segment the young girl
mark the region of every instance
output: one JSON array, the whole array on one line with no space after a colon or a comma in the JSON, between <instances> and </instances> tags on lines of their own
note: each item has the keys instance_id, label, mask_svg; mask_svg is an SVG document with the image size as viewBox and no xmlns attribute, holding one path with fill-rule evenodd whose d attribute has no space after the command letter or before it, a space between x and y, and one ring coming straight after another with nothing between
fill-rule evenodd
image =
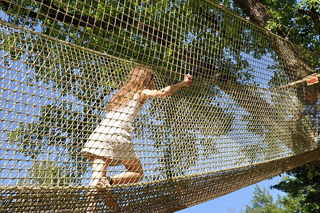
<instances>
[{"instance_id":1,"label":"young girl","mask_svg":"<svg viewBox=\"0 0 320 213\"><path fill-rule=\"evenodd\" d=\"M148 99L155 98L162 98L171 94L183 87L189 87L192 83L192 78L189 74L185 76L184 81L164 88L160 90L155 90L153 82L154 72L147 67L139 65L132 70L125 84L119 90L113 98L108 106L105 117L91 135L81 152L85 156L92 161L92 179L89 185L92 186L100 185L123 184L139 182L143 177L143 168L135 150L134 145L131 141L131 134L133 130L132 124L145 103ZM116 165L124 165L127 171L123 173L114 176L109 179L106 175L107 167Z\"/></svg>"}]
</instances>

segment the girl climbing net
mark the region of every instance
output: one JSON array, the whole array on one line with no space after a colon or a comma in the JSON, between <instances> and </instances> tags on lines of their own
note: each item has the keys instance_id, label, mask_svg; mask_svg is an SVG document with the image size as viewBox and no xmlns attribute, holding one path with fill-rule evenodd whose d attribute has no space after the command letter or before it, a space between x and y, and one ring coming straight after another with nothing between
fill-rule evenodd
<instances>
[{"instance_id":1,"label":"girl climbing net","mask_svg":"<svg viewBox=\"0 0 320 213\"><path fill-rule=\"evenodd\" d=\"M92 179L89 186L120 184L136 183L142 180L143 176L143 169L139 158L135 150L134 145L131 140L131 136L133 129L132 124L145 103L148 99L157 98L162 98L172 94L183 87L189 87L192 83L192 78L189 74L185 76L183 81L164 88L160 90L155 90L153 80L154 74L152 70L145 66L139 65L132 69L125 84L119 90L112 99L107 109L105 117L92 133L81 152L86 157L92 162ZM107 179L106 171L109 166L117 166L124 165L127 171L113 176Z\"/></svg>"}]
</instances>

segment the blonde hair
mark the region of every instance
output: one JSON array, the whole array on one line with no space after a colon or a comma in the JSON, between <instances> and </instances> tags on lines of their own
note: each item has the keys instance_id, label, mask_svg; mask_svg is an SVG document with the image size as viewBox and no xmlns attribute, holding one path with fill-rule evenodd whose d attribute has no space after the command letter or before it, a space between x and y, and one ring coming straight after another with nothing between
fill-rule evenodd
<instances>
[{"instance_id":1,"label":"blonde hair","mask_svg":"<svg viewBox=\"0 0 320 213\"><path fill-rule=\"evenodd\" d=\"M135 94L140 92L145 89L152 89L153 83L152 85L152 80L154 75L153 71L147 67L142 65L139 65L134 68L131 71L126 82L124 84L115 95L112 99L108 106L107 111L108 112L112 110L116 110L123 107L127 105L129 101L133 99L133 97Z\"/></svg>"}]
</instances>

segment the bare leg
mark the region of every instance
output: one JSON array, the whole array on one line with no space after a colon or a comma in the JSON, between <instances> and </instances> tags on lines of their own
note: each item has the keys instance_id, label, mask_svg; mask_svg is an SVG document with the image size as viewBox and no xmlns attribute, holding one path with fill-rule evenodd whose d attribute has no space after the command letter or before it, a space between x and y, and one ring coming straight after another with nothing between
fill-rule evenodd
<instances>
[{"instance_id":1,"label":"bare leg","mask_svg":"<svg viewBox=\"0 0 320 213\"><path fill-rule=\"evenodd\" d=\"M99 157L93 157L93 158L89 160L92 160L92 179L90 183L88 184L91 186L95 186L99 184L99 182L101 182L105 185L109 185L110 186L109 182L106 179L106 171L111 161L107 159Z\"/></svg>"},{"instance_id":2,"label":"bare leg","mask_svg":"<svg viewBox=\"0 0 320 213\"><path fill-rule=\"evenodd\" d=\"M102 183L104 185L108 185L110 186L109 182L106 180L105 179L106 175L106 171L109 165L110 164L108 159L100 158L102 157L93 156L89 159L92 161L92 179L90 183L89 182L89 186L96 186L100 184L98 183ZM96 210L98 199L98 193L100 193L100 191L96 189L90 189L88 192L89 198L88 196L89 202L88 208L87 210L91 212L96 212Z\"/></svg>"},{"instance_id":3,"label":"bare leg","mask_svg":"<svg viewBox=\"0 0 320 213\"><path fill-rule=\"evenodd\" d=\"M114 184L121 184L136 183L142 180L143 176L143 169L141 163L139 159L135 159L137 160L122 160L121 162L125 167L127 170L126 172L116 175L112 176L113 185Z\"/></svg>"}]
</instances>

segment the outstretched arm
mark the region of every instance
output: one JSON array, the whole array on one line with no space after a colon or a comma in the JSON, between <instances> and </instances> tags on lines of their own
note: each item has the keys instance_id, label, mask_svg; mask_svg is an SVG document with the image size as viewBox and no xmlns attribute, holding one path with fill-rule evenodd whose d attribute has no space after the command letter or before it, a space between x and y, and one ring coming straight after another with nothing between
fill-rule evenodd
<instances>
[{"instance_id":1,"label":"outstretched arm","mask_svg":"<svg viewBox=\"0 0 320 213\"><path fill-rule=\"evenodd\" d=\"M153 90L145 89L141 91L141 101L145 101L150 98L161 98L172 94L178 90L183 87L187 87L191 86L192 82L192 78L191 75L187 74L182 82L168 86L160 90Z\"/></svg>"}]
</instances>

